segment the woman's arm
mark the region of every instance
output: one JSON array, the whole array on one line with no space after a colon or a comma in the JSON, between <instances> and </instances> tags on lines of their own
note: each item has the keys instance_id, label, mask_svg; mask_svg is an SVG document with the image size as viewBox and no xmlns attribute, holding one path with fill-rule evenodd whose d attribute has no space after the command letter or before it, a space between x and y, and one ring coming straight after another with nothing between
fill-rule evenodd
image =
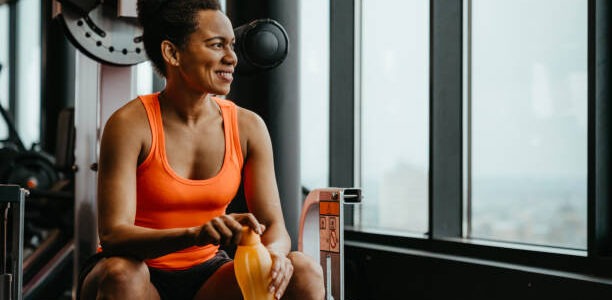
<instances>
[{"instance_id":1,"label":"woman's arm","mask_svg":"<svg viewBox=\"0 0 612 300\"><path fill-rule=\"evenodd\" d=\"M254 214L258 221L266 226L266 230L262 236L262 243L271 251L286 255L290 252L291 241L285 226L275 175L272 148L270 137L264 121L256 114L247 110L241 109L241 113L238 118L242 122L241 133L247 135L246 145L247 149L243 174L245 198L249 211Z\"/></svg>"},{"instance_id":2,"label":"woman's arm","mask_svg":"<svg viewBox=\"0 0 612 300\"><path fill-rule=\"evenodd\" d=\"M246 143L247 151L244 169L244 191L249 211L254 214L258 221L267 227L262 236L262 242L270 252L273 260L269 290L274 294L276 299L281 299L293 274L293 265L287 257L291 249L291 241L285 225L275 176L272 147L270 137L264 122L261 118L254 113L247 111L243 111L242 116L238 115L241 123L241 135L246 131L247 139Z\"/></svg>"}]
</instances>

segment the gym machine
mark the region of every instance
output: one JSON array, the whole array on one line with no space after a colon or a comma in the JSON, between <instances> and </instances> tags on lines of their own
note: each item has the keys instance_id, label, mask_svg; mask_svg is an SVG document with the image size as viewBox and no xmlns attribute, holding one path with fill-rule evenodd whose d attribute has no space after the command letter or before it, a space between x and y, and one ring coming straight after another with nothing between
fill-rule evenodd
<instances>
[{"instance_id":1,"label":"gym machine","mask_svg":"<svg viewBox=\"0 0 612 300\"><path fill-rule=\"evenodd\" d=\"M22 300L22 275L24 231L24 214L25 198L28 194L27 190L21 188L17 185L0 185L0 212L2 216L1 228L2 236L2 265L0 268L0 300L6 300L13 299ZM9 231L9 224L11 229Z\"/></svg>"},{"instance_id":2,"label":"gym machine","mask_svg":"<svg viewBox=\"0 0 612 300\"><path fill-rule=\"evenodd\" d=\"M300 219L298 250L311 256L318 260L323 268L326 296L326 300L345 300L344 289L344 206L350 204L357 204L361 202L361 190L357 188L320 188L309 192L304 203Z\"/></svg>"}]
</instances>

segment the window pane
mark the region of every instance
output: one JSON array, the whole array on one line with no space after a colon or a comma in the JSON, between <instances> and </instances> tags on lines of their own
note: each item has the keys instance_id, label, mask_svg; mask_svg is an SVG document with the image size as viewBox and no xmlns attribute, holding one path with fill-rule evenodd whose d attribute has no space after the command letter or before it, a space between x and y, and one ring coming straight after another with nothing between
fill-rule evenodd
<instances>
[{"instance_id":1,"label":"window pane","mask_svg":"<svg viewBox=\"0 0 612 300\"><path fill-rule=\"evenodd\" d=\"M41 95L40 91L41 81L41 46L40 23L41 21L40 10L41 1L37 0L21 0L16 3L17 7L17 25L18 29L17 36L17 110L15 120L19 134L25 146L29 147L34 143L40 142L41 100Z\"/></svg>"},{"instance_id":2,"label":"window pane","mask_svg":"<svg viewBox=\"0 0 612 300\"><path fill-rule=\"evenodd\" d=\"M381 0L364 0L362 8L361 67L361 186L364 197L360 206L361 227L365 229L387 230L422 233L427 232L428 216L428 203L429 99L428 95L429 59L429 1Z\"/></svg>"},{"instance_id":3,"label":"window pane","mask_svg":"<svg viewBox=\"0 0 612 300\"><path fill-rule=\"evenodd\" d=\"M149 94L153 92L153 73L154 71L150 60L148 60L136 65L136 91L137 95Z\"/></svg>"},{"instance_id":4,"label":"window pane","mask_svg":"<svg viewBox=\"0 0 612 300\"><path fill-rule=\"evenodd\" d=\"M587 185L587 0L472 0L472 24L471 175L471 237L552 246L586 249Z\"/></svg>"},{"instance_id":5,"label":"window pane","mask_svg":"<svg viewBox=\"0 0 612 300\"><path fill-rule=\"evenodd\" d=\"M327 187L329 183L329 17L329 0L305 0L300 2L300 33L299 37L300 69L300 88L301 154L301 177L302 185L311 190L316 188Z\"/></svg>"},{"instance_id":6,"label":"window pane","mask_svg":"<svg viewBox=\"0 0 612 300\"><path fill-rule=\"evenodd\" d=\"M9 109L9 101L8 97L9 95L8 85L9 79L8 71L9 67L9 28L9 5L0 5L0 46L0 57L0 63L2 67L0 71L0 105L7 110ZM8 126L3 118L0 122L0 140L4 140L8 138Z\"/></svg>"}]
</instances>

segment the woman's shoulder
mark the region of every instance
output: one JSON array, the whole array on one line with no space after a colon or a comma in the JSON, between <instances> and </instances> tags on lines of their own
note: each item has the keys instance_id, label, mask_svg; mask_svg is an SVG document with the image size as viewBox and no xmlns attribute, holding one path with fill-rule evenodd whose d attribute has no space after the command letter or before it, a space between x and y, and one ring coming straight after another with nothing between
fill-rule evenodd
<instances>
[{"instance_id":1,"label":"woman's shoulder","mask_svg":"<svg viewBox=\"0 0 612 300\"><path fill-rule=\"evenodd\" d=\"M260 151L269 151L261 149L269 149L270 141L269 133L265 122L262 117L253 111L242 107L238 107L238 124L240 133L240 137L243 142L243 146L245 150L245 157L254 157L253 153L263 153Z\"/></svg>"},{"instance_id":2,"label":"woman's shoulder","mask_svg":"<svg viewBox=\"0 0 612 300\"><path fill-rule=\"evenodd\" d=\"M122 105L113 112L110 116L109 120L123 120L135 117L140 114L145 112L144 107L139 97L137 97L131 100L130 100Z\"/></svg>"},{"instance_id":3,"label":"woman's shoulder","mask_svg":"<svg viewBox=\"0 0 612 300\"><path fill-rule=\"evenodd\" d=\"M237 106L237 114L238 122L239 126L249 130L258 130L265 129L265 123L262 117L255 112L249 109L243 107Z\"/></svg>"},{"instance_id":4,"label":"woman's shoulder","mask_svg":"<svg viewBox=\"0 0 612 300\"><path fill-rule=\"evenodd\" d=\"M232 104L236 107L238 124L240 135L241 144L243 151L243 157L253 157L252 153L258 152L262 149L270 149L270 138L266 124L262 117L254 111L235 104ZM266 152L271 150L262 150Z\"/></svg>"},{"instance_id":5,"label":"woman's shoulder","mask_svg":"<svg viewBox=\"0 0 612 300\"><path fill-rule=\"evenodd\" d=\"M118 157L125 159L137 161L144 149L145 145L150 145L152 139L145 109L139 98L135 98L124 104L112 113L106 122L102 134L100 156L105 155L107 161L117 161ZM103 163L101 158L100 164Z\"/></svg>"},{"instance_id":6,"label":"woman's shoulder","mask_svg":"<svg viewBox=\"0 0 612 300\"><path fill-rule=\"evenodd\" d=\"M137 128L142 127L143 121L147 120L146 112L144 106L139 97L138 97L131 100L124 104L112 113L106 123L105 128L109 127L118 128L128 128L133 129Z\"/></svg>"},{"instance_id":7,"label":"woman's shoulder","mask_svg":"<svg viewBox=\"0 0 612 300\"><path fill-rule=\"evenodd\" d=\"M233 101L228 99L218 98L217 101L220 106L231 107L236 110L237 119L240 129L248 129L253 128L253 126L263 125L264 123L262 118L255 112L249 109L243 107L237 104ZM243 130L240 131L243 132Z\"/></svg>"}]
</instances>

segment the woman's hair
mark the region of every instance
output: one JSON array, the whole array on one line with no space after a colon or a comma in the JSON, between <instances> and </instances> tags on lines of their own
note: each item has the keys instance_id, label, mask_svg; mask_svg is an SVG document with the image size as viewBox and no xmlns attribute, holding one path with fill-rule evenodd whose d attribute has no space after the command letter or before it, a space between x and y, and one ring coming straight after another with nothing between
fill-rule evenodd
<instances>
[{"instance_id":1,"label":"woman's hair","mask_svg":"<svg viewBox=\"0 0 612 300\"><path fill-rule=\"evenodd\" d=\"M168 40L178 47L183 48L188 40L189 35L196 31L198 25L196 16L199 11L204 10L221 10L218 0L138 0L137 5L138 15L138 19L143 29L143 40L145 51L159 74L166 76L166 67L162 56L160 44L164 40Z\"/></svg>"}]
</instances>

